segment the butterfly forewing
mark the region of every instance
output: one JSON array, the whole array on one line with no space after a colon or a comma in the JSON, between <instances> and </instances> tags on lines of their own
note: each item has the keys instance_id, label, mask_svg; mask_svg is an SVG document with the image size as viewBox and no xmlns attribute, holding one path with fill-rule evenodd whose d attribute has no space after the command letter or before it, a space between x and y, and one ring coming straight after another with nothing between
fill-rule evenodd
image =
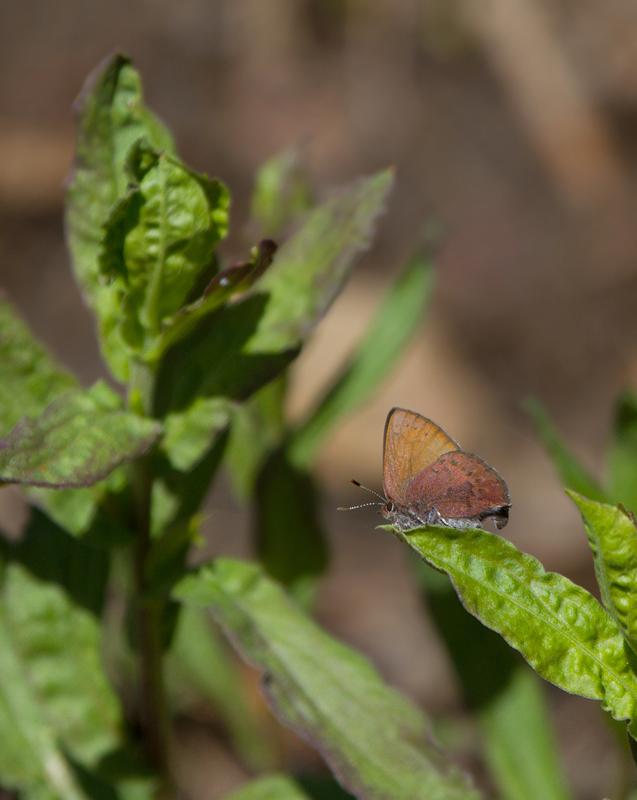
<instances>
[{"instance_id":1,"label":"butterfly forewing","mask_svg":"<svg viewBox=\"0 0 637 800\"><path fill-rule=\"evenodd\" d=\"M437 461L442 454L460 450L459 445L440 428L428 419L414 412L394 407L389 414L386 422L384 440L384 490L387 498L400 506L406 504L408 487L417 476Z\"/></svg>"},{"instance_id":2,"label":"butterfly forewing","mask_svg":"<svg viewBox=\"0 0 637 800\"><path fill-rule=\"evenodd\" d=\"M509 497L505 483L497 472L476 455L460 451L444 454L415 477L406 489L406 501L415 508L420 516L434 508L443 519L459 520L464 519L483 519L498 509L509 505Z\"/></svg>"}]
</instances>

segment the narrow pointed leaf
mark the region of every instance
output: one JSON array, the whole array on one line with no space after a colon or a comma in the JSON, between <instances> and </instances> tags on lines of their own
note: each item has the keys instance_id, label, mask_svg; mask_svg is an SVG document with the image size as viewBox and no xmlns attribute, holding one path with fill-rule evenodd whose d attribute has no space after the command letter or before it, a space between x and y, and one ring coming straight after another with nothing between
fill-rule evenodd
<instances>
[{"instance_id":1,"label":"narrow pointed leaf","mask_svg":"<svg viewBox=\"0 0 637 800\"><path fill-rule=\"evenodd\" d=\"M285 242L276 255L273 264L256 285L257 290L269 294L269 301L257 330L249 345L249 352L277 352L297 345L309 335L337 296L358 259L371 245L377 218L384 209L386 199L392 185L393 171L387 170L371 177L359 180L339 195L311 211L298 231Z\"/></svg>"},{"instance_id":2,"label":"narrow pointed leaf","mask_svg":"<svg viewBox=\"0 0 637 800\"><path fill-rule=\"evenodd\" d=\"M304 792L292 778L285 775L268 775L268 776L256 779L228 797L224 800L310 800L309 796Z\"/></svg>"},{"instance_id":3,"label":"narrow pointed leaf","mask_svg":"<svg viewBox=\"0 0 637 800\"><path fill-rule=\"evenodd\" d=\"M425 716L397 691L385 686L376 672L364 658L324 633L288 598L280 587L265 576L256 565L229 559L221 559L186 578L176 587L175 596L186 604L207 605L243 656L265 671L263 688L279 719L298 733L320 751L342 785L357 796L371 800L413 799L432 800L474 799L480 796L469 787L465 779L430 740Z\"/></svg>"},{"instance_id":4,"label":"narrow pointed leaf","mask_svg":"<svg viewBox=\"0 0 637 800\"><path fill-rule=\"evenodd\" d=\"M63 394L50 403L39 417L23 417L8 435L0 441L0 480L32 486L58 487L62 488L90 486L103 479L119 465L144 453L160 434L160 423L139 417L122 409L120 399L104 384L97 383L90 391L72 390Z\"/></svg>"},{"instance_id":5,"label":"narrow pointed leaf","mask_svg":"<svg viewBox=\"0 0 637 800\"><path fill-rule=\"evenodd\" d=\"M585 528L594 557L596 575L605 608L615 621L623 635L633 649L637 651L637 533L634 517L621 506L613 506L592 501L574 492L566 491L582 513Z\"/></svg>"},{"instance_id":6,"label":"narrow pointed leaf","mask_svg":"<svg viewBox=\"0 0 637 800\"><path fill-rule=\"evenodd\" d=\"M308 420L294 435L290 445L290 458L298 466L310 464L328 433L341 418L366 401L391 372L421 321L433 288L434 276L430 255L421 251L410 263L398 278L385 299L356 353Z\"/></svg>"},{"instance_id":7,"label":"narrow pointed leaf","mask_svg":"<svg viewBox=\"0 0 637 800\"><path fill-rule=\"evenodd\" d=\"M100 662L100 626L93 614L74 606L61 589L51 584L39 581L18 565L12 564L7 569L4 591L5 621L16 655L20 659L24 673L44 715L74 759L87 766L94 766L100 758L119 744L121 719L118 700L108 683Z\"/></svg>"},{"instance_id":8,"label":"narrow pointed leaf","mask_svg":"<svg viewBox=\"0 0 637 800\"><path fill-rule=\"evenodd\" d=\"M550 419L546 411L539 401L533 398L527 398L524 404L525 409L533 419L538 434L551 459L560 479L564 486L585 496L606 503L609 499L607 494L599 484L588 472L568 449Z\"/></svg>"},{"instance_id":9,"label":"narrow pointed leaf","mask_svg":"<svg viewBox=\"0 0 637 800\"><path fill-rule=\"evenodd\" d=\"M104 234L103 226L116 202L125 196L129 184L124 165L131 146L142 137L146 137L157 150L174 152L173 142L166 128L144 107L139 76L127 57L117 54L105 60L88 79L76 104L78 132L76 157L68 183L66 210L66 231L74 270L87 301L98 317L102 349L116 377L125 382L128 377L128 355L121 333L122 310L117 285L109 285L100 280L99 260Z\"/></svg>"},{"instance_id":10,"label":"narrow pointed leaf","mask_svg":"<svg viewBox=\"0 0 637 800\"><path fill-rule=\"evenodd\" d=\"M449 575L465 608L489 627L496 631L529 662L542 677L568 692L595 699L617 719L630 721L629 730L633 736L637 727L633 721L637 714L637 679L631 665L632 657L615 622L591 594L558 573L546 573L537 560L519 551L510 543L497 535L477 529L462 530L438 526L428 526L403 534L386 527L415 550L428 564Z\"/></svg>"},{"instance_id":11,"label":"narrow pointed leaf","mask_svg":"<svg viewBox=\"0 0 637 800\"><path fill-rule=\"evenodd\" d=\"M609 482L609 493L614 501L623 503L628 509L637 512L637 478L635 466L637 462L637 398L633 392L625 390L620 395L616 403L612 435L607 459Z\"/></svg>"},{"instance_id":12,"label":"narrow pointed leaf","mask_svg":"<svg viewBox=\"0 0 637 800\"><path fill-rule=\"evenodd\" d=\"M251 218L259 223L261 235L276 238L293 222L313 205L313 200L308 177L301 164L301 147L293 146L274 156L261 166L256 174L255 185L251 201Z\"/></svg>"},{"instance_id":13,"label":"narrow pointed leaf","mask_svg":"<svg viewBox=\"0 0 637 800\"><path fill-rule=\"evenodd\" d=\"M90 611L99 618L102 610L109 566L109 556L105 549L93 547L72 536L57 525L39 509L31 508L31 517L22 538L16 542L9 542L0 536L0 552L6 561L15 561L21 564L41 580L61 586L74 603Z\"/></svg>"}]
</instances>

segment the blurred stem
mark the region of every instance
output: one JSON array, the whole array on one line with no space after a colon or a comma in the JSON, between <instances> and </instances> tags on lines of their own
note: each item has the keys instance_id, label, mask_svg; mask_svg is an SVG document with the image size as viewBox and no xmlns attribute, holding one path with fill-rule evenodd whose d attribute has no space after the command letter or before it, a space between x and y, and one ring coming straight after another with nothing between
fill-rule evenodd
<instances>
[{"instance_id":1,"label":"blurred stem","mask_svg":"<svg viewBox=\"0 0 637 800\"><path fill-rule=\"evenodd\" d=\"M162 628L166 599L151 592L146 579L146 567L151 544L151 510L153 477L151 453L147 453L133 463L133 520L136 537L133 554L135 583L133 600L136 620L139 662L139 691L143 748L147 757L160 776L161 782L157 796L163 800L175 796L175 788L171 773L170 754L170 717L164 681ZM154 376L145 363L138 363L133 366L129 391L129 404L132 410L150 416L154 385Z\"/></svg>"},{"instance_id":2,"label":"blurred stem","mask_svg":"<svg viewBox=\"0 0 637 800\"><path fill-rule=\"evenodd\" d=\"M151 596L146 580L146 567L150 546L150 517L152 482L151 460L148 455L137 460L134 466L134 511L136 535L136 542L134 551L135 603L139 661L139 693L141 710L142 742L147 757L160 776L162 783L158 796L164 799L175 795L170 766L170 719L163 673L162 627L165 598Z\"/></svg>"}]
</instances>

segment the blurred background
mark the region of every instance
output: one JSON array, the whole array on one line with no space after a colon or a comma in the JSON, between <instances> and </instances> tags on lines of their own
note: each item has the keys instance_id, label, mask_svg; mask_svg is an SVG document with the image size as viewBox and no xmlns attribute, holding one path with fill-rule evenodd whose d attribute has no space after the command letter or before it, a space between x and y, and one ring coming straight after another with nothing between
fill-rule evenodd
<instances>
[{"instance_id":1,"label":"blurred background","mask_svg":"<svg viewBox=\"0 0 637 800\"><path fill-rule=\"evenodd\" d=\"M118 47L132 57L143 78L147 102L173 130L184 161L225 181L233 197L232 232L221 249L228 260L244 256L250 243L246 227L254 169L279 150L300 142L317 193L394 163L398 180L377 243L295 367L290 414L300 416L354 345L388 285L420 239L427 220L436 217L443 224L435 295L423 329L374 403L343 424L322 454L318 470L325 489L325 518L334 549L332 566L319 597L318 617L328 629L369 655L388 681L409 693L434 715L459 711L456 688L445 656L423 612L402 545L380 530L372 509L338 515L335 506L368 501L346 481L350 476L380 490L383 424L389 408L397 404L431 417L467 450L479 453L507 479L513 504L507 538L594 592L592 562L578 513L565 496L520 404L528 394L540 398L577 454L600 476L614 399L622 385L637 385L637 9L633 0L249 0L113 0L105 3L0 0L0 283L39 336L86 384L104 375L91 324L69 270L63 237L63 181L73 157L74 133L71 105L89 71ZM612 744L596 704L549 690L570 778L582 797L600 797L614 769ZM188 719L179 728L179 768L198 796L214 800L246 778L205 720ZM222 480L211 497L205 555L249 553L249 519ZM0 494L1 524L17 531L22 511L17 494L5 489ZM288 760L312 767L314 756L290 735ZM207 779L212 764L218 777L213 787Z\"/></svg>"}]
</instances>

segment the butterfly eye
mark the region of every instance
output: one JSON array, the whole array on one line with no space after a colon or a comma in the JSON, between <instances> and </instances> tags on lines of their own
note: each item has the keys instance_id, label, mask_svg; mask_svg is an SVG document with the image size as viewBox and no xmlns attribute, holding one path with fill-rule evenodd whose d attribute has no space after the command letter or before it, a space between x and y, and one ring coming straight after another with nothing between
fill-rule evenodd
<instances>
[{"instance_id":1,"label":"butterfly eye","mask_svg":"<svg viewBox=\"0 0 637 800\"><path fill-rule=\"evenodd\" d=\"M385 507L387 512L392 513L394 512L395 508L394 502L388 501Z\"/></svg>"}]
</instances>

